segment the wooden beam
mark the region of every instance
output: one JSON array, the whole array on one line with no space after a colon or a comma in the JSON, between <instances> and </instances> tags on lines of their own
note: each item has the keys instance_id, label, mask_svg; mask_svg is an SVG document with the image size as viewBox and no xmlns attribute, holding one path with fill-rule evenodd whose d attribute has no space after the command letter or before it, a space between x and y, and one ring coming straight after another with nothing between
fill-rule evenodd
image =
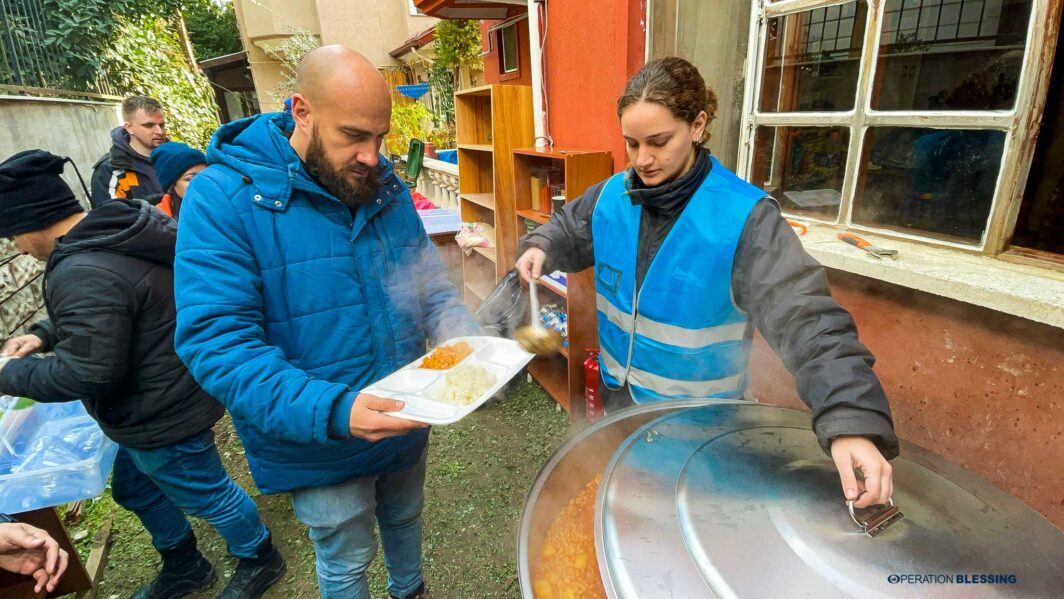
<instances>
[{"instance_id":1,"label":"wooden beam","mask_svg":"<svg viewBox=\"0 0 1064 599\"><path fill-rule=\"evenodd\" d=\"M112 519L109 518L100 529L95 538L92 549L86 562L86 569L92 583L92 588L77 594L74 599L95 599L99 583L106 568L107 560L112 541L111 531Z\"/></svg>"}]
</instances>

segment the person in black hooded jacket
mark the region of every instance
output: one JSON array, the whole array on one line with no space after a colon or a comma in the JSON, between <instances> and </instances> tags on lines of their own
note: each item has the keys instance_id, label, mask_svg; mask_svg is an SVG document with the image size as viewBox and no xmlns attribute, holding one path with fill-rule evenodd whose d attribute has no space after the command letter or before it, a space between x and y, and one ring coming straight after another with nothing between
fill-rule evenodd
<instances>
[{"instance_id":1,"label":"person in black hooded jacket","mask_svg":"<svg viewBox=\"0 0 1064 599\"><path fill-rule=\"evenodd\" d=\"M93 209L115 198L124 199L142 199L154 205L159 203L165 193L158 180L155 167L149 159L152 150L167 141L165 117L160 103L155 99L144 96L131 96L122 102L123 125L111 130L112 147L93 167L90 202Z\"/></svg>"},{"instance_id":2,"label":"person in black hooded jacket","mask_svg":"<svg viewBox=\"0 0 1064 599\"><path fill-rule=\"evenodd\" d=\"M215 569L200 553L185 514L206 518L224 538L240 563L221 598L258 597L284 574L285 563L274 547L252 499L226 474L216 450L212 428L225 409L200 387L174 352L175 309L172 272L176 238L176 222L144 201L115 199L85 214L71 190L60 177L65 159L37 149L15 154L0 166L0 236L13 238L18 249L48 263L44 275L44 297L49 320L33 326L29 334L9 340L0 351L6 358L0 369L0 392L47 402L81 400L106 434L120 445L112 480L113 499L140 518L164 560L159 576L135 595L135 599L180 597L209 587L216 579ZM29 357L39 351L55 352L52 357Z\"/></svg>"}]
</instances>

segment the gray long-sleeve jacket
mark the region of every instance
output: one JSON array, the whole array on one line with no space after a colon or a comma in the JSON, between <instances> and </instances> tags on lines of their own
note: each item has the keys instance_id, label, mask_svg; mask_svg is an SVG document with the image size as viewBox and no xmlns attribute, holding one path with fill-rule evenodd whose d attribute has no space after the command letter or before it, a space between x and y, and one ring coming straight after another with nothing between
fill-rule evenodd
<instances>
[{"instance_id":1,"label":"gray long-sleeve jacket","mask_svg":"<svg viewBox=\"0 0 1064 599\"><path fill-rule=\"evenodd\" d=\"M898 455L898 443L885 393L872 369L875 359L859 340L852 316L831 297L825 269L807 254L773 199L766 196L753 207L742 232L733 263L732 284L734 299L794 375L800 398L811 408L813 427L821 446L828 451L833 440L841 436L862 436L871 439L888 460ZM579 272L594 265L594 257L591 220L604 181L588 189L582 196L555 213L549 222L523 237L518 255L530 247L538 247L548 255L544 271ZM679 214L661 216L644 206L637 253L637 285L641 284L646 270Z\"/></svg>"}]
</instances>

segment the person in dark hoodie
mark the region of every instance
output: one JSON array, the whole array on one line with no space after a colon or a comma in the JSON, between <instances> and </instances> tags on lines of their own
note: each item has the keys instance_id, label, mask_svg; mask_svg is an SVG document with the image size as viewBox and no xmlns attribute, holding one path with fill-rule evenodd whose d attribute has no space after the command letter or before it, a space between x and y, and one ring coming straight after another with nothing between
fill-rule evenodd
<instances>
[{"instance_id":1,"label":"person in dark hoodie","mask_svg":"<svg viewBox=\"0 0 1064 599\"><path fill-rule=\"evenodd\" d=\"M112 491L115 501L136 514L150 534L164 564L159 576L133 596L137 599L181 597L211 586L218 575L199 550L185 513L208 520L240 561L221 597L227 599L256 598L285 574L285 562L275 548L252 500L226 473L217 454L212 428L225 412L222 406L198 385L174 351L175 310L173 280L176 222L144 201L115 199L86 214L70 189L60 177L66 160L38 149L18 153L0 164L0 237L13 238L19 250L47 263L44 278L44 298L49 319L34 326L29 334L9 340L0 351L9 358L0 366L0 392L50 402L81 400L106 434L121 446L113 472ZM26 357L38 351L55 352L51 358Z\"/></svg>"},{"instance_id":2,"label":"person in dark hoodie","mask_svg":"<svg viewBox=\"0 0 1064 599\"><path fill-rule=\"evenodd\" d=\"M94 166L92 178L90 203L94 209L114 198L127 199L143 199L154 205L162 199L164 191L157 178L155 168L149 159L152 150L167 141L165 118L161 104L155 99L145 96L131 96L122 102L123 125L111 130L112 148Z\"/></svg>"}]
</instances>

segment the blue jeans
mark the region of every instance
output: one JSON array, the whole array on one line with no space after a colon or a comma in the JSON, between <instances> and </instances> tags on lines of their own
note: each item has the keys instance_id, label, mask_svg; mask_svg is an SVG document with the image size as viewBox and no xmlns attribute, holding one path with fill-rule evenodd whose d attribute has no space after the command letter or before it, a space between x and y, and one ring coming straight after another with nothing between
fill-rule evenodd
<instances>
[{"instance_id":1,"label":"blue jeans","mask_svg":"<svg viewBox=\"0 0 1064 599\"><path fill-rule=\"evenodd\" d=\"M145 450L121 447L116 456L112 478L112 496L119 505L137 515L149 533L156 549L163 550L176 546L192 529L184 514L206 519L228 543L230 553L241 558L255 557L257 549L269 534L259 515L256 505L243 489L234 483L222 466L215 444L213 431L209 430L169 446Z\"/></svg>"},{"instance_id":2,"label":"blue jeans","mask_svg":"<svg viewBox=\"0 0 1064 599\"><path fill-rule=\"evenodd\" d=\"M400 597L416 591L422 581L422 519L427 449L417 464L406 471L371 477L361 477L335 486L305 489L292 492L295 516L310 528L309 535L315 547L317 573L322 599L371 599L365 572L377 553L377 544L374 534L374 520L379 527L388 577L388 593Z\"/></svg>"}]
</instances>

